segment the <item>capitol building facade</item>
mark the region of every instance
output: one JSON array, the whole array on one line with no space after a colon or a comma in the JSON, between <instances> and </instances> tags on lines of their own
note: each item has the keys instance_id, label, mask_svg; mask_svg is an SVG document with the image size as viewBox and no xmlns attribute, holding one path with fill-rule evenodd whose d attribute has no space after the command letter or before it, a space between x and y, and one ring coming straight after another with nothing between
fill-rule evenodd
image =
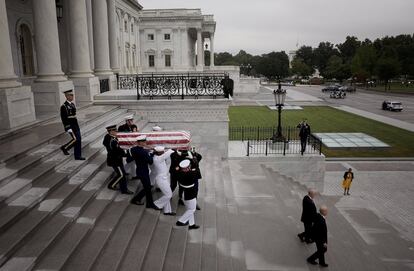
<instances>
[{"instance_id":1,"label":"capitol building facade","mask_svg":"<svg viewBox=\"0 0 414 271\"><path fill-rule=\"evenodd\" d=\"M56 111L64 100L63 91L71 89L75 91L77 103L90 103L99 92L103 81L107 82L109 90L116 90L116 74L127 74L201 72L214 70L214 36L216 24L212 15L203 15L200 9L162 9L146 10L135 0L0 0L0 49L2 57L0 59L0 129L9 129L35 121L37 114L45 114ZM205 50L210 53L209 67L205 65Z\"/></svg>"}]
</instances>

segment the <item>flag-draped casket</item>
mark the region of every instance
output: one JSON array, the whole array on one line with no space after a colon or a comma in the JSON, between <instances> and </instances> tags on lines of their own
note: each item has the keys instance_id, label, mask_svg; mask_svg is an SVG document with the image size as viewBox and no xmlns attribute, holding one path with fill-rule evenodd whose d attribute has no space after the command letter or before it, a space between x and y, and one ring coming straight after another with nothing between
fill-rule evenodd
<instances>
[{"instance_id":1,"label":"flag-draped casket","mask_svg":"<svg viewBox=\"0 0 414 271\"><path fill-rule=\"evenodd\" d=\"M119 141L120 146L125 149L131 148L135 143L138 136L142 135L146 135L146 142L147 146L151 148L160 145L168 148L181 150L190 148L191 140L191 136L190 132L186 131L162 131L156 132L154 131L146 133L140 132L132 132L126 133L122 132L118 132L117 136Z\"/></svg>"}]
</instances>

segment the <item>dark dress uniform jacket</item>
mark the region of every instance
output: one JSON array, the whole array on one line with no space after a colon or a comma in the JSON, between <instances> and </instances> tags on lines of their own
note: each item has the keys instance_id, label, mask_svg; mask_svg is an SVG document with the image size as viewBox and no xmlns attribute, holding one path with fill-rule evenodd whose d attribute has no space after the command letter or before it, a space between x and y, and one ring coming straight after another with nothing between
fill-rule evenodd
<instances>
[{"instance_id":1,"label":"dark dress uniform jacket","mask_svg":"<svg viewBox=\"0 0 414 271\"><path fill-rule=\"evenodd\" d=\"M106 148L107 152L107 165L113 167L119 166L122 165L123 167L123 160L122 158L126 156L126 154L124 150L120 148L119 143L117 138L112 136L108 134L106 134L104 138L103 144Z\"/></svg>"},{"instance_id":2,"label":"dark dress uniform jacket","mask_svg":"<svg viewBox=\"0 0 414 271\"><path fill-rule=\"evenodd\" d=\"M64 128L65 132L71 129L75 132L80 130L79 127L76 116L76 108L74 104L69 102L70 101L65 101L60 108L60 112L61 118Z\"/></svg>"},{"instance_id":3,"label":"dark dress uniform jacket","mask_svg":"<svg viewBox=\"0 0 414 271\"><path fill-rule=\"evenodd\" d=\"M315 218L314 223L312 229L312 235L313 239L317 245L327 243L327 227L325 219L322 215L318 213Z\"/></svg>"},{"instance_id":4,"label":"dark dress uniform jacket","mask_svg":"<svg viewBox=\"0 0 414 271\"><path fill-rule=\"evenodd\" d=\"M135 146L129 150L129 152L131 156L136 163L136 175L139 176L149 176L149 169L148 165L154 164L153 163L153 157L149 154L148 150L145 149L139 146Z\"/></svg>"},{"instance_id":5,"label":"dark dress uniform jacket","mask_svg":"<svg viewBox=\"0 0 414 271\"><path fill-rule=\"evenodd\" d=\"M134 129L137 130L137 126L134 124L130 126L129 125L125 123L126 124L124 124L120 126L119 125L118 132L134 132Z\"/></svg>"},{"instance_id":6,"label":"dark dress uniform jacket","mask_svg":"<svg viewBox=\"0 0 414 271\"><path fill-rule=\"evenodd\" d=\"M301 222L308 223L312 223L314 220L317 214L316 206L315 205L313 201L308 194L307 196L304 196L302 203L303 208L302 209Z\"/></svg>"},{"instance_id":7,"label":"dark dress uniform jacket","mask_svg":"<svg viewBox=\"0 0 414 271\"><path fill-rule=\"evenodd\" d=\"M179 185L183 188L184 194L184 200L189 200L193 199L197 197L197 188L195 184L197 181L197 175L196 171L192 169L193 170L191 170L187 172L179 171L178 174L177 172Z\"/></svg>"}]
</instances>

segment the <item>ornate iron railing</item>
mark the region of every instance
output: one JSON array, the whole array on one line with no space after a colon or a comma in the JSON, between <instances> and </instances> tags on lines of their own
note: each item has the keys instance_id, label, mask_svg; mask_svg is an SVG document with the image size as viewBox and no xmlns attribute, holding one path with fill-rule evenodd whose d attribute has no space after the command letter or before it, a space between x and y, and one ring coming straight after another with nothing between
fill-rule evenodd
<instances>
[{"instance_id":1,"label":"ornate iron railing","mask_svg":"<svg viewBox=\"0 0 414 271\"><path fill-rule=\"evenodd\" d=\"M301 154L301 143L299 135L299 129L295 127L282 127L282 134L285 140L275 141L272 140L276 132L276 127L229 127L229 140L246 142L247 147L246 152L246 156L263 154L267 156L273 154ZM310 154L322 154L322 141L318 138L311 134L308 138L305 153Z\"/></svg>"},{"instance_id":2,"label":"ornate iron railing","mask_svg":"<svg viewBox=\"0 0 414 271\"><path fill-rule=\"evenodd\" d=\"M118 89L136 89L137 93L137 99L148 98L148 99L163 98L172 99L176 98L181 99L185 99L185 97L192 97L196 99L201 96L206 97L210 97L214 99L218 97L225 97L227 98L233 94L233 81L229 78L228 74L222 73L188 73L186 74L158 74L136 75L117 75L117 79Z\"/></svg>"}]
</instances>

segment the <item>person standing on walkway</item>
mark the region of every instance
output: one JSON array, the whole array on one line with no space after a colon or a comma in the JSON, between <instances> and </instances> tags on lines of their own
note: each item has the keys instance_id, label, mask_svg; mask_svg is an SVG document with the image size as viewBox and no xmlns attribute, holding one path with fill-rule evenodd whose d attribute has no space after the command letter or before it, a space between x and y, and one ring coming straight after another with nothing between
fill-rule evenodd
<instances>
[{"instance_id":1,"label":"person standing on walkway","mask_svg":"<svg viewBox=\"0 0 414 271\"><path fill-rule=\"evenodd\" d=\"M312 237L315 242L317 250L314 254L307 258L307 262L315 266L318 263L314 260L318 259L320 267L328 267L328 264L326 264L324 255L327 250L327 232L326 217L329 209L325 206L320 206L320 212L316 215L314 223L312 227Z\"/></svg>"},{"instance_id":2,"label":"person standing on walkway","mask_svg":"<svg viewBox=\"0 0 414 271\"><path fill-rule=\"evenodd\" d=\"M354 175L352 171L352 168L349 168L348 171L345 172L343 178L344 178L343 181L342 186L344 189L344 195L350 195L349 190L351 186L352 180L353 182Z\"/></svg>"},{"instance_id":3,"label":"person standing on walkway","mask_svg":"<svg viewBox=\"0 0 414 271\"><path fill-rule=\"evenodd\" d=\"M308 124L306 120L304 120L296 127L300 129L299 134L300 139L301 143L301 155L303 155L306 150L306 145L309 137L311 133L311 129L309 124Z\"/></svg>"},{"instance_id":4,"label":"person standing on walkway","mask_svg":"<svg viewBox=\"0 0 414 271\"><path fill-rule=\"evenodd\" d=\"M311 236L311 229L314 221L317 214L317 211L316 206L314 202L314 198L316 194L316 190L312 189L309 189L308 194L304 196L302 203L302 209L301 222L303 222L304 226L304 232L298 234L299 239L303 242L309 243L308 244L313 242Z\"/></svg>"},{"instance_id":5,"label":"person standing on walkway","mask_svg":"<svg viewBox=\"0 0 414 271\"><path fill-rule=\"evenodd\" d=\"M122 194L133 194L133 191L128 190L127 185L126 173L124 168L123 161L123 157L126 157L126 152L120 148L119 143L117 137L117 132L116 125L113 125L106 127L108 133L104 136L103 144L106 148L107 152L107 165L113 168L113 169L116 174L115 178L114 178L109 182L108 187L109 189L116 190L116 187L119 183L120 189Z\"/></svg>"},{"instance_id":6,"label":"person standing on walkway","mask_svg":"<svg viewBox=\"0 0 414 271\"><path fill-rule=\"evenodd\" d=\"M178 220L176 223L177 226L184 226L189 225L189 229L197 229L200 227L195 224L195 220L194 215L196 209L197 201L196 199L197 195L197 191L195 183L197 179L195 169L192 169L190 160L186 159L179 163L180 170L178 180L179 184L183 189L184 203L186 210L182 216Z\"/></svg>"},{"instance_id":7,"label":"person standing on walkway","mask_svg":"<svg viewBox=\"0 0 414 271\"><path fill-rule=\"evenodd\" d=\"M74 96L73 90L69 90L64 92L66 100L60 108L60 114L64 129L72 138L69 142L65 144L60 148L65 155L69 155L68 150L74 147L74 154L75 160L86 160L81 154L82 149L81 146L81 135L79 126L77 121L76 112L76 107L73 102Z\"/></svg>"},{"instance_id":8,"label":"person standing on walkway","mask_svg":"<svg viewBox=\"0 0 414 271\"><path fill-rule=\"evenodd\" d=\"M154 149L155 151L153 159L153 169L155 172L155 178L156 184L163 194L160 198L153 202L158 208L162 208L164 215L170 215L174 216L175 214L171 209L171 202L170 202L172 195L170 184L169 168L167 164L167 161L171 155L174 151L170 149L166 151L163 146L156 146Z\"/></svg>"},{"instance_id":9,"label":"person standing on walkway","mask_svg":"<svg viewBox=\"0 0 414 271\"><path fill-rule=\"evenodd\" d=\"M149 175L149 165L153 164L153 157L146 148L146 135L141 135L136 138L136 146L130 149L128 154L135 160L136 166L136 175L140 180L143 187L139 192L138 187L134 196L131 200L130 203L138 205L144 205L141 201L145 195L146 201L146 208L152 208L156 210L161 210L154 204L151 189L151 183Z\"/></svg>"}]
</instances>

